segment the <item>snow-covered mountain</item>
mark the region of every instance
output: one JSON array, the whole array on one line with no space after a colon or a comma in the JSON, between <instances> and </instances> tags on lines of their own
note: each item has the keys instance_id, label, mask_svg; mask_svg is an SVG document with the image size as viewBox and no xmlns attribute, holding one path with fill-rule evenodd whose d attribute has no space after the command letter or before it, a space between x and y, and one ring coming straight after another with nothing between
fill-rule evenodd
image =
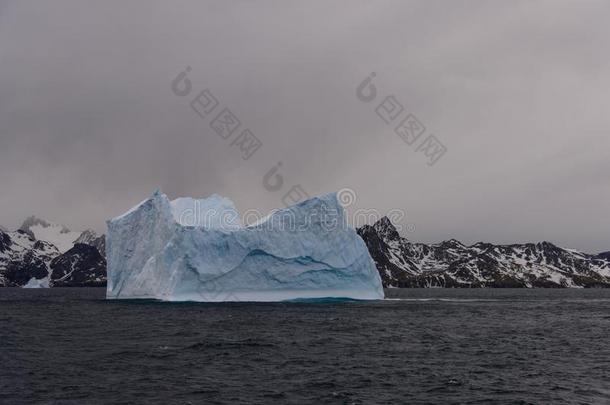
<instances>
[{"instance_id":1,"label":"snow-covered mountain","mask_svg":"<svg viewBox=\"0 0 610 405\"><path fill-rule=\"evenodd\" d=\"M400 236L388 218L384 217L373 225L366 225L358 229L358 233L364 240L386 287L610 287L610 254L606 253L592 255L572 250L560 248L548 242L507 245L496 245L481 242L468 247L455 239L436 244L413 243Z\"/></svg>"},{"instance_id":2,"label":"snow-covered mountain","mask_svg":"<svg viewBox=\"0 0 610 405\"><path fill-rule=\"evenodd\" d=\"M53 245L48 242L36 240L30 235L23 231L19 230L14 232L6 232L0 231L0 286L20 286L25 285L31 278L42 279L48 276L51 261L60 254L59 250Z\"/></svg>"},{"instance_id":3,"label":"snow-covered mountain","mask_svg":"<svg viewBox=\"0 0 610 405\"><path fill-rule=\"evenodd\" d=\"M75 241L81 236L81 232L74 232L62 225L60 225L40 219L34 216L29 216L23 223L19 229L27 233L35 239L48 242L56 246L59 251L63 253L72 248Z\"/></svg>"},{"instance_id":4,"label":"snow-covered mountain","mask_svg":"<svg viewBox=\"0 0 610 405\"><path fill-rule=\"evenodd\" d=\"M55 245L62 254L72 248L75 244L80 243L95 246L103 256L105 253L105 235L98 235L95 231L88 229L82 232L72 231L65 226L57 224L38 218L35 216L29 216L23 223L19 229L27 233L37 240L45 241Z\"/></svg>"},{"instance_id":5,"label":"snow-covered mountain","mask_svg":"<svg viewBox=\"0 0 610 405\"><path fill-rule=\"evenodd\" d=\"M0 286L23 286L34 287L47 286L100 285L105 283L105 235L101 236L90 230L82 232L73 232L62 226L32 216L25 220L19 230L12 232L0 229Z\"/></svg>"},{"instance_id":6,"label":"snow-covered mountain","mask_svg":"<svg viewBox=\"0 0 610 405\"><path fill-rule=\"evenodd\" d=\"M95 231L91 230L84 230L80 235L74 242L74 245L79 244L84 244L96 247L102 256L105 256L105 242L106 240L105 235L98 235Z\"/></svg>"}]
</instances>

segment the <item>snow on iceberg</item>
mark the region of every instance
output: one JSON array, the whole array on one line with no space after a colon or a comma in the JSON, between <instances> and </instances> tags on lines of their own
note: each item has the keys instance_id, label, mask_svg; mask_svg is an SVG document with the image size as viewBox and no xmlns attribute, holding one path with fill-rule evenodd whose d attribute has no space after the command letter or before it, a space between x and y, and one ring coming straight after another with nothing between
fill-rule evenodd
<instances>
[{"instance_id":1,"label":"snow on iceberg","mask_svg":"<svg viewBox=\"0 0 610 405\"><path fill-rule=\"evenodd\" d=\"M384 297L381 279L364 242L353 229L346 225L344 210L334 193L314 198L288 208L276 211L264 221L249 227L242 226L233 202L217 195L201 200L182 198L171 201L157 190L151 197L117 218L108 221L107 246L108 275L107 298L114 299L148 298L171 301L273 301L322 298L379 299Z\"/></svg>"}]
</instances>

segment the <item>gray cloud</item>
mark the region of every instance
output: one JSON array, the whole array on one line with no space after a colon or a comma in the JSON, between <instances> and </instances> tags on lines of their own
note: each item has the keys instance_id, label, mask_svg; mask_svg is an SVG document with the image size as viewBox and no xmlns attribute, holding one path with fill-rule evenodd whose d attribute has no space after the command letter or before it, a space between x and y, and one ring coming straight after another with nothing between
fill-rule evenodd
<instances>
[{"instance_id":1,"label":"gray cloud","mask_svg":"<svg viewBox=\"0 0 610 405\"><path fill-rule=\"evenodd\" d=\"M357 208L404 209L417 230L405 236L415 240L436 241L453 237L468 242L483 240L501 243L544 240L589 251L610 250L610 219L607 214L610 197L610 121L608 93L610 86L609 2L367 1L303 2L254 1L164 2L14 2L0 5L0 186L0 224L13 227L31 213L77 228L91 227L104 231L104 219L116 216L160 187L171 197L217 193L232 198L241 210L278 208L283 192L296 183L312 195L350 187L358 192ZM447 153L434 167L426 165L425 157L401 141L374 113L376 103L362 104L355 96L355 87L374 70L380 97L392 94L449 148ZM170 81L188 65L195 92L207 88L264 142L263 148L247 161L189 108L189 97L182 99L171 93ZM262 187L262 176L280 160L286 184L281 192L271 193Z\"/></svg>"}]
</instances>

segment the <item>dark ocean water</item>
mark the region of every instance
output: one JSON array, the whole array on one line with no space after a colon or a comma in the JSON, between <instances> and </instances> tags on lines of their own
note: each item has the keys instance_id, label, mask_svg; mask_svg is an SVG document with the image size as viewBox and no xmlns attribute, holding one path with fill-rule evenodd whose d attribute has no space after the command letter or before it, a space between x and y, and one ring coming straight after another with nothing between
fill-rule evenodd
<instances>
[{"instance_id":1,"label":"dark ocean water","mask_svg":"<svg viewBox=\"0 0 610 405\"><path fill-rule=\"evenodd\" d=\"M389 296L402 299L371 302L332 302L259 304L239 303L229 304L165 303L141 301L104 301L104 289L58 289L32 290L0 288L0 403L5 404L276 404L422 404L426 403L511 404L610 404L610 290L391 290Z\"/></svg>"}]
</instances>

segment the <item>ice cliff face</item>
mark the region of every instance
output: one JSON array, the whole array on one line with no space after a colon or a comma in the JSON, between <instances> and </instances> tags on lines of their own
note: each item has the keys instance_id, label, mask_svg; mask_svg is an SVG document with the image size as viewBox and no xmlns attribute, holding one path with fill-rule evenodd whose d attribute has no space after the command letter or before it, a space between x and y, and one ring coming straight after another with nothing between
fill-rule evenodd
<instances>
[{"instance_id":1,"label":"ice cliff face","mask_svg":"<svg viewBox=\"0 0 610 405\"><path fill-rule=\"evenodd\" d=\"M251 227L241 227L233 202L215 195L205 200L180 199L170 202L165 195L157 191L151 197L121 216L108 221L107 248L108 271L107 298L150 298L175 301L273 301L330 297L361 299L383 299L383 291L380 277L364 243L354 230L345 225L344 211L334 194L317 197L274 213L263 222Z\"/></svg>"}]
</instances>

